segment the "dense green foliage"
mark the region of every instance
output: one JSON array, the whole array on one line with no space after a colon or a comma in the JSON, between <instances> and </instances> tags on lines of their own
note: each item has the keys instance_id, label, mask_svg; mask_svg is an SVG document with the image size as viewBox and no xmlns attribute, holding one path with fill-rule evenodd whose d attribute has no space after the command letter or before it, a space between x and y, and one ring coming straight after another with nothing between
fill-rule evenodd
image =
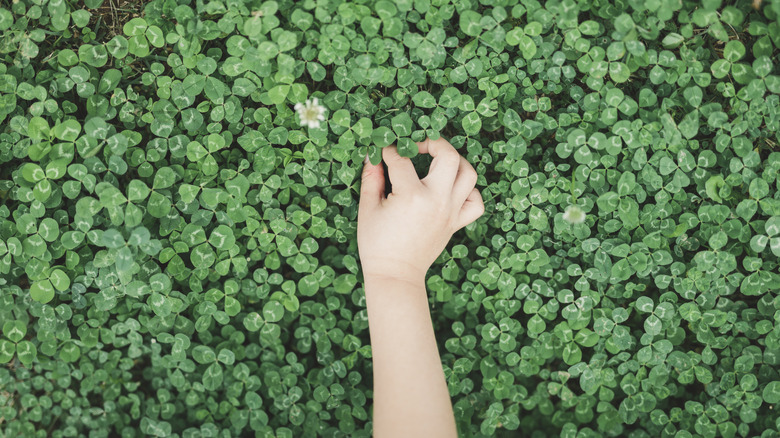
<instances>
[{"instance_id":1,"label":"dense green foliage","mask_svg":"<svg viewBox=\"0 0 780 438\"><path fill-rule=\"evenodd\" d=\"M456 235L427 278L436 332L460 430L464 436L546 436L717 437L778 436L780 403L780 219L778 126L780 122L780 1L584 0L380 0L196 0L111 1L16 0L0 2L0 430L8 437L207 436L370 436L371 352L355 235L361 161L367 152L376 164L385 145L396 144L404 156L417 156L416 141L444 136L476 167L487 213ZM327 111L320 127L303 127L294 105L316 97Z\"/></svg>"}]
</instances>

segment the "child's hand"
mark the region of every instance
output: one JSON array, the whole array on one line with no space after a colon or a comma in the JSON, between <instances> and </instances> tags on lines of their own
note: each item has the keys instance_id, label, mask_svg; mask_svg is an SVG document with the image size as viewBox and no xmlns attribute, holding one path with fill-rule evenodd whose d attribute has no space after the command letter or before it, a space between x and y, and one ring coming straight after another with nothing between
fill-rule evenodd
<instances>
[{"instance_id":1,"label":"child's hand","mask_svg":"<svg viewBox=\"0 0 780 438\"><path fill-rule=\"evenodd\" d=\"M475 188L477 173L471 165L449 142L442 138L418 143L419 153L429 153L433 158L428 175L419 180L411 159L399 156L395 145L382 148L383 161L386 163L393 192L385 198L385 182L383 166L365 162L362 177L357 230L359 255L363 269L364 278L369 276L416 281L424 281L426 272L441 253L454 233L479 218L484 212L484 204L480 192Z\"/></svg>"}]
</instances>

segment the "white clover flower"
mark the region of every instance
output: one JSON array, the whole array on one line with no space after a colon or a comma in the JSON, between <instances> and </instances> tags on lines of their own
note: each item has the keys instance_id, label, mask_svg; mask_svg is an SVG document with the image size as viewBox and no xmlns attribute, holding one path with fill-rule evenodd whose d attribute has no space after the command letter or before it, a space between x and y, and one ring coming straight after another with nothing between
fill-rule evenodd
<instances>
[{"instance_id":1,"label":"white clover flower","mask_svg":"<svg viewBox=\"0 0 780 438\"><path fill-rule=\"evenodd\" d=\"M562 218L571 224L580 224L584 222L586 217L586 213L577 205L569 205L565 210Z\"/></svg>"},{"instance_id":2,"label":"white clover flower","mask_svg":"<svg viewBox=\"0 0 780 438\"><path fill-rule=\"evenodd\" d=\"M296 103L294 107L300 118L300 122L301 126L308 126L311 128L319 128L320 122L325 120L325 107L318 103L318 99L316 97L310 100L306 100L305 104L301 103Z\"/></svg>"}]
</instances>

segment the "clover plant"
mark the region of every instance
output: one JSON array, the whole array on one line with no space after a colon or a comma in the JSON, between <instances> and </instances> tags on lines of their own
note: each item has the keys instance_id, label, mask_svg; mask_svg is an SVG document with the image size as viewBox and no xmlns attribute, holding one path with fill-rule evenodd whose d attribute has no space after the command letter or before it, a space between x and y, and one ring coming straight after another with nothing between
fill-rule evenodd
<instances>
[{"instance_id":1,"label":"clover plant","mask_svg":"<svg viewBox=\"0 0 780 438\"><path fill-rule=\"evenodd\" d=\"M664 0L317 0L84 0L18 0L0 3L0 428L8 437L244 437L371 436L371 347L355 232L363 157L379 163L382 148L393 144L424 173L430 160L420 156L416 141L443 136L475 167L487 213L456 235L429 272L426 280L435 328L459 430L463 436L658 437L773 437L780 433L780 175L780 51L780 1Z\"/></svg>"}]
</instances>

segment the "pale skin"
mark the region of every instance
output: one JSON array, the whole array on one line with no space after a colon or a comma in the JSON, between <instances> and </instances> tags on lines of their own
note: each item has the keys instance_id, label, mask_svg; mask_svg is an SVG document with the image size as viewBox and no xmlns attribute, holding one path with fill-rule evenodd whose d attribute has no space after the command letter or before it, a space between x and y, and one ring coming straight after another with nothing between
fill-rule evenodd
<instances>
[{"instance_id":1,"label":"pale skin","mask_svg":"<svg viewBox=\"0 0 780 438\"><path fill-rule=\"evenodd\" d=\"M430 316L425 280L427 271L445 248L454 233L479 218L485 212L481 193L476 189L477 173L468 161L444 138L417 143L419 152L434 157L427 176L419 180L411 159L399 156L395 145L382 148L382 158L386 165L393 191L385 196L384 167L366 162L363 169L357 228L359 254L363 273L372 352L374 381L373 430L375 438L394 437L457 437L456 423Z\"/></svg>"}]
</instances>

